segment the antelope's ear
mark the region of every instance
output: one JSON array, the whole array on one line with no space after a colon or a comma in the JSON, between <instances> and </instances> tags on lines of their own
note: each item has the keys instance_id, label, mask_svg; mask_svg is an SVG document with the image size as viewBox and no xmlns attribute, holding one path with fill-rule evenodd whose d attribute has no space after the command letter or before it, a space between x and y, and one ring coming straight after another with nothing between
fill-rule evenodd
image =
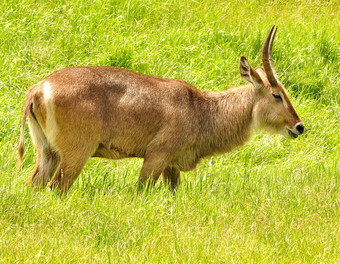
<instances>
[{"instance_id":1,"label":"antelope's ear","mask_svg":"<svg viewBox=\"0 0 340 264\"><path fill-rule=\"evenodd\" d=\"M244 56L241 56L239 66L239 71L242 78L243 79L248 82L252 83L254 87L255 88L259 87L263 85L263 82L261 78L254 68L252 67Z\"/></svg>"}]
</instances>

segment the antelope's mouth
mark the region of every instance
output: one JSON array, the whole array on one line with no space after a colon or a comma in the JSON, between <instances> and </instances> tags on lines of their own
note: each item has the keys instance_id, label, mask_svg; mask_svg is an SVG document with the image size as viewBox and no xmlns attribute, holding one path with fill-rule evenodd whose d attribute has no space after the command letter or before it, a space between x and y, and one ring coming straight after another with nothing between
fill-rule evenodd
<instances>
[{"instance_id":1,"label":"antelope's mouth","mask_svg":"<svg viewBox=\"0 0 340 264\"><path fill-rule=\"evenodd\" d=\"M287 127L286 130L287 128L288 134L289 134L291 138L297 138L298 136L299 135L295 133Z\"/></svg>"}]
</instances>

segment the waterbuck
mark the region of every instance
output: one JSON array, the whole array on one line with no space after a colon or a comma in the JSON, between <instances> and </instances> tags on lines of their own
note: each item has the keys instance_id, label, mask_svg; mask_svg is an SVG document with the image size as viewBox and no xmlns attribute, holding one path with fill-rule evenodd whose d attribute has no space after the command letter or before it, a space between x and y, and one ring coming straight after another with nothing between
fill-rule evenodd
<instances>
[{"instance_id":1,"label":"waterbuck","mask_svg":"<svg viewBox=\"0 0 340 264\"><path fill-rule=\"evenodd\" d=\"M63 193L69 189L90 157L99 157L111 159L134 157L145 158L139 177L139 185L156 182L160 176L174 188L180 183L180 171L193 170L201 158L219 153L227 152L245 143L254 128L261 128L270 132L280 133L289 138L294 138L303 133L304 126L293 107L283 86L280 82L274 68L272 57L272 47L277 28L273 25L262 47L262 55L263 67L253 68L244 56L240 57L239 68L240 75L248 84L218 92L202 91L181 80L167 79L136 73L122 68L106 66L80 67L71 67L62 69L50 75L28 90L23 113L18 160L22 161L24 149L24 132L26 119L28 119L31 136L37 153L36 166L27 184L32 184L34 188L45 187L48 183L51 188L56 187Z\"/></svg>"}]
</instances>

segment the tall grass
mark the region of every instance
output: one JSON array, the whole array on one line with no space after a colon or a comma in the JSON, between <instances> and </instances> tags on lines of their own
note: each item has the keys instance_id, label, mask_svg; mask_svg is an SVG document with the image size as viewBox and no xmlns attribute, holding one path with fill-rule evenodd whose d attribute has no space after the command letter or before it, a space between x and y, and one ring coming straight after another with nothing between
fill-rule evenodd
<instances>
[{"instance_id":1,"label":"tall grass","mask_svg":"<svg viewBox=\"0 0 340 264\"><path fill-rule=\"evenodd\" d=\"M5 0L0 3L0 108L0 263L67 263L71 262L94 263L183 263L243 263L247 262L266 263L340 263L340 150L340 102L339 98L340 14L338 1L193 1L187 0L153 1L149 0L113 1L59 1ZM143 73L170 78L181 78L202 89L217 91L242 83L237 67L240 55L245 55L253 66L261 65L261 45L272 24L277 24L279 28L274 46L274 60L280 78L290 93L293 104L306 126L306 133L292 142L279 136L256 133L252 141L237 151L203 160L196 170L182 174L182 184L175 195L160 184L150 191L138 192L135 185L142 162L137 159L113 161L91 159L66 197L60 198L53 192L32 193L24 184L33 169L35 160L33 147L26 130L26 150L23 166L18 170L16 166L16 145L25 93L29 87L57 69L73 65L109 65L122 67Z\"/></svg>"}]
</instances>

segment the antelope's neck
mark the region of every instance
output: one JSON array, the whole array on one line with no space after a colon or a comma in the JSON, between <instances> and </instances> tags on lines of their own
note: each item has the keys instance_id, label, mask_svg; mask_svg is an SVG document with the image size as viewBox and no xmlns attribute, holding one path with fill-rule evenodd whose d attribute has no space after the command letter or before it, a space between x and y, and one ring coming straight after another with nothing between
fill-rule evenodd
<instances>
[{"instance_id":1,"label":"antelope's neck","mask_svg":"<svg viewBox=\"0 0 340 264\"><path fill-rule=\"evenodd\" d=\"M211 149L214 153L221 153L229 151L238 146L242 145L250 137L252 128L252 115L254 103L255 92L251 84L239 87L232 88L222 92L210 94L211 98L211 103L210 107L211 111L210 127L209 132L212 136L209 138Z\"/></svg>"}]
</instances>

